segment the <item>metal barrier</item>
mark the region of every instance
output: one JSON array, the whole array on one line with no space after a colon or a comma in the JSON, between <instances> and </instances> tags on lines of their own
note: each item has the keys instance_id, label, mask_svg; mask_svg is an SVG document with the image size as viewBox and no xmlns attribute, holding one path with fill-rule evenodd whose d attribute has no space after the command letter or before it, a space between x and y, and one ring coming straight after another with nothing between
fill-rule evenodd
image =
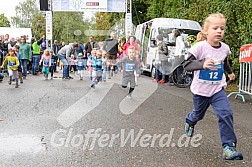
<instances>
[{"instance_id":1,"label":"metal barrier","mask_svg":"<svg viewBox=\"0 0 252 167\"><path fill-rule=\"evenodd\" d=\"M241 97L243 102L245 102L245 96L243 95L247 95L251 97L252 100L252 44L247 44L249 45L245 45L240 48L240 57L239 55L240 69L239 86L239 92L233 92L228 95L229 98L232 94L236 94L235 99L237 99L237 97Z\"/></svg>"}]
</instances>

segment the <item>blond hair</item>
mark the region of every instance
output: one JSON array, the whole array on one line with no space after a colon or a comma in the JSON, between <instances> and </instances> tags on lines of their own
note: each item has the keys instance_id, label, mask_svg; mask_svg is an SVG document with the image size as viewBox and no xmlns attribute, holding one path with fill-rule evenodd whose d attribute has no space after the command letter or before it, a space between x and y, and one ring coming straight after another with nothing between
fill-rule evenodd
<instances>
[{"instance_id":1,"label":"blond hair","mask_svg":"<svg viewBox=\"0 0 252 167\"><path fill-rule=\"evenodd\" d=\"M136 52L136 48L134 46L130 46L129 45L128 50L135 50Z\"/></svg>"},{"instance_id":2,"label":"blond hair","mask_svg":"<svg viewBox=\"0 0 252 167\"><path fill-rule=\"evenodd\" d=\"M45 55L43 56L51 56L51 53L49 49L45 49L47 50L44 50L43 54Z\"/></svg>"},{"instance_id":3,"label":"blond hair","mask_svg":"<svg viewBox=\"0 0 252 167\"><path fill-rule=\"evenodd\" d=\"M199 42L207 39L206 36L207 35L202 32L199 32L197 35L196 42Z\"/></svg>"},{"instance_id":4,"label":"blond hair","mask_svg":"<svg viewBox=\"0 0 252 167\"><path fill-rule=\"evenodd\" d=\"M208 16L205 20L203 26L203 30L207 30L208 29L210 24L211 24L212 20L217 18L222 19L224 19L226 23L226 19L224 15L220 13L214 13L209 15Z\"/></svg>"},{"instance_id":5,"label":"blond hair","mask_svg":"<svg viewBox=\"0 0 252 167\"><path fill-rule=\"evenodd\" d=\"M97 50L96 53L98 55L102 55L102 50Z\"/></svg>"}]
</instances>

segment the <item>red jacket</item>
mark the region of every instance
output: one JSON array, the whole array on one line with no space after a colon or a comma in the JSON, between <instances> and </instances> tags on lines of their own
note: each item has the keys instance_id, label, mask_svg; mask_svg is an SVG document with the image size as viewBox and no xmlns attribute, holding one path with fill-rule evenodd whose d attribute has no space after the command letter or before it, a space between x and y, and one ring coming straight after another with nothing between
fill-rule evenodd
<instances>
[{"instance_id":1,"label":"red jacket","mask_svg":"<svg viewBox=\"0 0 252 167\"><path fill-rule=\"evenodd\" d=\"M137 43L135 42L134 42L131 44L128 42L124 44L123 49L124 56L127 56L128 54L128 50L127 52L128 47L133 46L135 47L137 54L138 55L140 51L140 50Z\"/></svg>"}]
</instances>

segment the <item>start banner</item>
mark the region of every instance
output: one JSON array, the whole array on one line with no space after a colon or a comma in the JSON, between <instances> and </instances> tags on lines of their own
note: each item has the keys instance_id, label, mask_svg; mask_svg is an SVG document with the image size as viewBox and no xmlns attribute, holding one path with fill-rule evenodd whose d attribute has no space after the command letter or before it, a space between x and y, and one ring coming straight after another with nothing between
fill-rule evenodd
<instances>
[{"instance_id":1,"label":"start banner","mask_svg":"<svg viewBox=\"0 0 252 167\"><path fill-rule=\"evenodd\" d=\"M240 51L239 62L243 62L244 63L248 62L252 62L252 44L248 44L243 46L240 48Z\"/></svg>"}]
</instances>

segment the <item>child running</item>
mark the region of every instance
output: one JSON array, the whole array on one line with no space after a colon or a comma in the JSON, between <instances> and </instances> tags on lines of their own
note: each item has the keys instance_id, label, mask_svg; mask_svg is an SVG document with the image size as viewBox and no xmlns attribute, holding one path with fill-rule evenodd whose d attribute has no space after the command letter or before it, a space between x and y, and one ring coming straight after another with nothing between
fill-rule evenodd
<instances>
[{"instance_id":1,"label":"child running","mask_svg":"<svg viewBox=\"0 0 252 167\"><path fill-rule=\"evenodd\" d=\"M42 71L44 74L45 79L48 80L49 68L50 70L51 62L51 52L47 49L46 49L43 54L39 63L41 65L43 61L43 66Z\"/></svg>"},{"instance_id":2,"label":"child running","mask_svg":"<svg viewBox=\"0 0 252 167\"><path fill-rule=\"evenodd\" d=\"M90 80L92 81L93 66L95 66L96 53L96 49L94 49L90 52L92 53L88 56L87 64L89 76Z\"/></svg>"},{"instance_id":3,"label":"child running","mask_svg":"<svg viewBox=\"0 0 252 167\"><path fill-rule=\"evenodd\" d=\"M83 54L81 53L78 54L77 65L77 73L80 77L80 80L83 80L83 72L85 68L85 60L83 58Z\"/></svg>"},{"instance_id":4,"label":"child running","mask_svg":"<svg viewBox=\"0 0 252 167\"><path fill-rule=\"evenodd\" d=\"M0 66L1 70L7 63L7 65L9 76L9 84L10 86L12 82L12 78L14 74L14 78L16 82L15 88L18 88L18 73L17 69L18 71L19 62L18 58L16 56L15 52L11 47L8 51L8 54L7 54L5 59L1 67Z\"/></svg>"},{"instance_id":5,"label":"child running","mask_svg":"<svg viewBox=\"0 0 252 167\"><path fill-rule=\"evenodd\" d=\"M102 51L102 78L105 83L106 81L106 76L108 64L107 59L107 52L106 51Z\"/></svg>"},{"instance_id":6,"label":"child running","mask_svg":"<svg viewBox=\"0 0 252 167\"><path fill-rule=\"evenodd\" d=\"M198 121L200 121L204 116L209 106L212 105L215 113L218 118L219 128L221 140L223 148L223 159L228 160L242 160L243 158L242 154L236 151L237 138L234 129L233 115L231 107L225 91L226 83L226 78L224 72L225 69L228 74L229 79L234 81L235 76L231 69L227 60L227 56L231 54L229 46L221 41L224 36L226 25L226 20L223 14L217 13L219 14L210 14L206 19L203 28L203 32L206 36L207 40L196 43L193 47L188 50L189 57L184 64L184 68L188 71L194 71L194 76L193 81L191 86L191 90L193 94L193 98L194 106L192 111L186 115L186 119L185 128L185 132L187 136L192 137L194 132L194 128Z\"/></svg>"},{"instance_id":7,"label":"child running","mask_svg":"<svg viewBox=\"0 0 252 167\"><path fill-rule=\"evenodd\" d=\"M20 78L20 83L23 83L22 69L22 65L21 56L19 52L19 48L21 48L17 45L14 45L13 49L14 49L16 55L19 60L18 72L19 80Z\"/></svg>"},{"instance_id":8,"label":"child running","mask_svg":"<svg viewBox=\"0 0 252 167\"><path fill-rule=\"evenodd\" d=\"M122 86L123 88L127 88L128 83L130 83L129 93L128 93L127 97L131 98L132 93L135 88L136 85L135 80L135 76L138 77L139 77L140 71L139 67L138 62L136 59L136 50L134 46L129 46L127 50L128 50L128 55L121 60L120 60L115 64L116 66L121 65L122 65L123 74L122 77ZM136 76L134 72L134 71L136 71Z\"/></svg>"},{"instance_id":9,"label":"child running","mask_svg":"<svg viewBox=\"0 0 252 167\"><path fill-rule=\"evenodd\" d=\"M96 58L93 60L94 64L92 65L93 67L92 79L91 88L95 88L95 84L96 85L101 81L102 77L102 52L101 50L97 50L96 54Z\"/></svg>"}]
</instances>

